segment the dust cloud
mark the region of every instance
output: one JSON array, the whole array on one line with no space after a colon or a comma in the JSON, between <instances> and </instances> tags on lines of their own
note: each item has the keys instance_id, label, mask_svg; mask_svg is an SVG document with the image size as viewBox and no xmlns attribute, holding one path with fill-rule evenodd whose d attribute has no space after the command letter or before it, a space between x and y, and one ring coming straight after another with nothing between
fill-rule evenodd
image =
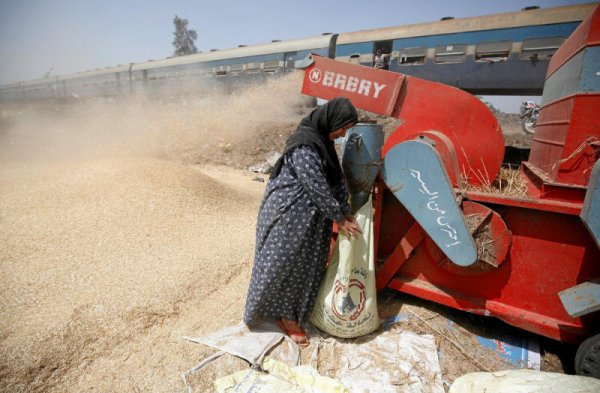
<instances>
[{"instance_id":1,"label":"dust cloud","mask_svg":"<svg viewBox=\"0 0 600 393\"><path fill-rule=\"evenodd\" d=\"M67 104L43 103L15 106L2 110L2 122L0 126L0 159L4 162L11 160L46 163L55 161L76 160L112 156L139 156L165 158L182 163L201 158L203 152L253 141L257 133L282 124L295 123L299 118L298 108L307 105L308 100L299 93L301 81L298 74L249 85L227 94L214 87L206 91L199 87L197 94L180 96L172 94L142 95L127 98L71 100Z\"/></svg>"},{"instance_id":2,"label":"dust cloud","mask_svg":"<svg viewBox=\"0 0 600 393\"><path fill-rule=\"evenodd\" d=\"M213 89L203 95L135 97L131 99L90 99L56 103L3 104L0 110L0 324L0 391L79 391L93 388L100 391L183 391L180 374L198 361L206 350L179 339L184 335L197 335L238 322L241 318L254 247L254 223L265 183L251 181L257 175L235 169L264 160L264 153L282 148L282 142L303 115L308 100L300 94L300 77L296 74L222 94ZM212 381L199 381L198 391L209 391Z\"/></svg>"}]
</instances>

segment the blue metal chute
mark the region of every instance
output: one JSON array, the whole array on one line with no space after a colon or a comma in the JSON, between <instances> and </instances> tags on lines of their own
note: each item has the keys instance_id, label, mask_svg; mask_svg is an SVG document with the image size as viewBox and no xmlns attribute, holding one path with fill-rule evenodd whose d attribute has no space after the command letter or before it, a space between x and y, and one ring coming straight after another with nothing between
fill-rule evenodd
<instances>
[{"instance_id":1,"label":"blue metal chute","mask_svg":"<svg viewBox=\"0 0 600 393\"><path fill-rule=\"evenodd\" d=\"M427 138L402 142L388 151L384 159L382 170L382 177L388 188L411 214L422 228L452 262L461 266L469 266L477 261L477 251L472 237L468 229L462 212L456 201L449 179L438 154Z\"/></svg>"},{"instance_id":2,"label":"blue metal chute","mask_svg":"<svg viewBox=\"0 0 600 393\"><path fill-rule=\"evenodd\" d=\"M381 158L381 153L383 142L383 133L381 125L369 123L359 123L350 129L342 146L342 165L344 172L348 189L350 194L351 210L353 214L359 210L368 200L374 185L376 177L379 171Z\"/></svg>"},{"instance_id":3,"label":"blue metal chute","mask_svg":"<svg viewBox=\"0 0 600 393\"><path fill-rule=\"evenodd\" d=\"M585 225L599 247L600 247L600 169L600 160L595 163L591 175L587 188L587 190L580 216Z\"/></svg>"}]
</instances>

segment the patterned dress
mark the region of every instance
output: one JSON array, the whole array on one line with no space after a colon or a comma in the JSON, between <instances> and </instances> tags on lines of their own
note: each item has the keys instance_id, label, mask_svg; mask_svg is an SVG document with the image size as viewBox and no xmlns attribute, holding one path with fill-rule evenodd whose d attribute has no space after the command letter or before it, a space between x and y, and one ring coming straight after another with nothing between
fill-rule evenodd
<instances>
[{"instance_id":1,"label":"patterned dress","mask_svg":"<svg viewBox=\"0 0 600 393\"><path fill-rule=\"evenodd\" d=\"M265 318L288 319L303 323L309 318L325 271L332 231L332 220L341 220L350 210L347 191L343 183L332 190L327 181L324 169L324 164L314 147L300 146L285 155L282 168L278 176L269 181L259 212L256 237L255 259L247 298L244 321L250 327Z\"/></svg>"}]
</instances>

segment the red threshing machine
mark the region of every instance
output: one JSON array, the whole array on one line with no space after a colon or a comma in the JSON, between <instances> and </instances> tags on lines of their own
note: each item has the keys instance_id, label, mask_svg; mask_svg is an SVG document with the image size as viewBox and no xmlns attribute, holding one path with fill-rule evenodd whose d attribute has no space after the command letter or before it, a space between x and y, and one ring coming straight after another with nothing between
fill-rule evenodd
<instances>
[{"instance_id":1,"label":"red threshing machine","mask_svg":"<svg viewBox=\"0 0 600 393\"><path fill-rule=\"evenodd\" d=\"M592 15L583 22L552 58L545 84L542 107L528 162L523 162L519 171L527 190L525 196L515 197L493 191L470 191L476 186L488 190L501 171L504 151L504 139L496 118L479 99L459 89L401 74L354 65L316 56L308 58L302 93L326 99L347 96L358 108L400 119L400 124L379 149L371 162L343 158L345 171L357 167L360 174L348 180L351 193L373 191L375 247L379 263L376 277L378 289L388 287L465 311L499 318L512 325L559 341L577 343L583 341L576 358L576 370L583 374L600 376L600 285L600 181L600 10L598 6ZM363 181L360 168L372 171L376 169L372 181ZM369 150L369 137L363 134L364 146L359 143L356 152Z\"/></svg>"}]
</instances>

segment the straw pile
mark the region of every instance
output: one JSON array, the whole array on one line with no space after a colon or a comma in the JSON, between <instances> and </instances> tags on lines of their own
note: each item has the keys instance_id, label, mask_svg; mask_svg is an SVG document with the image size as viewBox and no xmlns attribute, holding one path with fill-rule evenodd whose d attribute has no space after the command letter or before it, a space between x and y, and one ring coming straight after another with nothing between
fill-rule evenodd
<instances>
[{"instance_id":1,"label":"straw pile","mask_svg":"<svg viewBox=\"0 0 600 393\"><path fill-rule=\"evenodd\" d=\"M523 173L517 167L502 167L497 177L491 184L475 186L473 185L467 185L467 191L485 192L488 193L513 197L527 197L527 184Z\"/></svg>"}]
</instances>

